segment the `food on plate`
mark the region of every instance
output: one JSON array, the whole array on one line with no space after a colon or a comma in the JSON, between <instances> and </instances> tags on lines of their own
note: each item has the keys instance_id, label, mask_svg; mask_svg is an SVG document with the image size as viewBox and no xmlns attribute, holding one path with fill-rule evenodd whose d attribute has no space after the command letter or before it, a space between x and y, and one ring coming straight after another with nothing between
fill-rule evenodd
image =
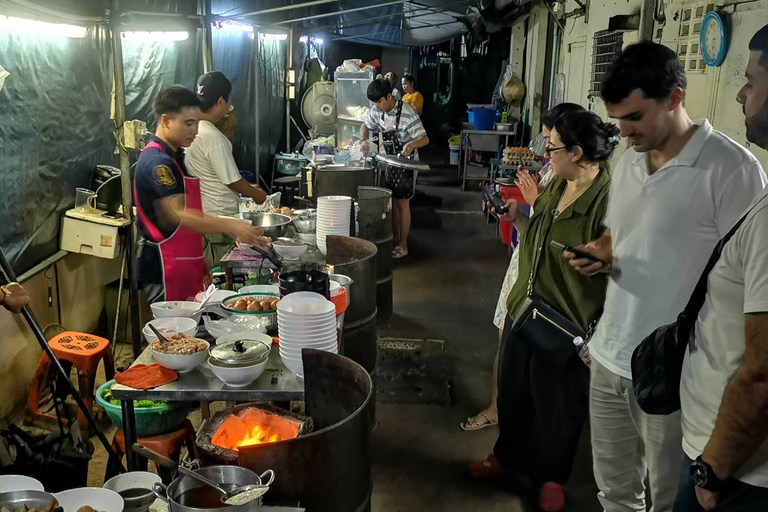
<instances>
[{"instance_id":1,"label":"food on plate","mask_svg":"<svg viewBox=\"0 0 768 512\"><path fill-rule=\"evenodd\" d=\"M226 306L234 310L255 312L270 311L275 310L280 299L278 297L262 299L256 296L239 298L233 302L226 304Z\"/></svg>"},{"instance_id":2,"label":"food on plate","mask_svg":"<svg viewBox=\"0 0 768 512\"><path fill-rule=\"evenodd\" d=\"M179 355L187 355L203 351L207 349L206 343L191 336L181 333L177 333L167 338L168 342L164 343L158 339L154 340L151 346L153 351L166 354Z\"/></svg>"},{"instance_id":3,"label":"food on plate","mask_svg":"<svg viewBox=\"0 0 768 512\"><path fill-rule=\"evenodd\" d=\"M283 207L279 208L276 208L270 211L273 213L291 216L292 214L292 209L289 207Z\"/></svg>"}]
</instances>

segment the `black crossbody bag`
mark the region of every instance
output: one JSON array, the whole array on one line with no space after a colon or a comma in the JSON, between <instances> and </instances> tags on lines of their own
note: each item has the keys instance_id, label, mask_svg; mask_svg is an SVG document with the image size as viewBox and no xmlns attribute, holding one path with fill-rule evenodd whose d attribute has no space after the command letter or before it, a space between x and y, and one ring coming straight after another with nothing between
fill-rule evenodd
<instances>
[{"instance_id":1,"label":"black crossbody bag","mask_svg":"<svg viewBox=\"0 0 768 512\"><path fill-rule=\"evenodd\" d=\"M539 239L544 221L537 228L534 245L536 251L528 283L526 302L522 305L510 331L518 340L527 344L539 355L555 365L560 366L566 363L569 358L578 352L578 348L574 343L575 338L581 338L586 342L591 335L597 319L592 322L588 332L557 310L543 298L532 293L537 270L545 244L539 245Z\"/></svg>"},{"instance_id":2,"label":"black crossbody bag","mask_svg":"<svg viewBox=\"0 0 768 512\"><path fill-rule=\"evenodd\" d=\"M724 247L747 217L750 208L716 245L706 266L699 279L685 308L678 316L675 322L659 327L643 340L633 352L631 363L632 377L635 397L641 409L648 414L657 415L667 415L679 410L681 406L679 389L686 350L694 335L694 328L699 312L705 301L708 277L720 257Z\"/></svg>"}]
</instances>

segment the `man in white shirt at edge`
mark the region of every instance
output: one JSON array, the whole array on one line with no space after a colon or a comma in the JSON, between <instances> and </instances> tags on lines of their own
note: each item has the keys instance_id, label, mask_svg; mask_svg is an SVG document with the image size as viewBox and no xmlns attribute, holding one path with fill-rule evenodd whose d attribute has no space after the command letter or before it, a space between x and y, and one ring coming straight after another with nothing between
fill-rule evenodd
<instances>
[{"instance_id":1,"label":"man in white shirt at edge","mask_svg":"<svg viewBox=\"0 0 768 512\"><path fill-rule=\"evenodd\" d=\"M252 185L242 177L234 160L231 141L213 125L228 114L231 108L231 98L232 84L222 72L214 71L200 76L197 82L197 95L202 103L198 135L193 143L185 152L187 168L190 174L200 179L203 208L204 213L209 216L233 216L239 214L239 193L252 198L258 203L263 203L268 195L259 187ZM209 234L204 237L206 261L210 267L215 267L226 253L234 247L235 243L230 237L220 234Z\"/></svg>"},{"instance_id":2,"label":"man in white shirt at edge","mask_svg":"<svg viewBox=\"0 0 768 512\"><path fill-rule=\"evenodd\" d=\"M675 512L690 512L716 509L725 512L762 512L768 510L768 368L768 190L753 203L744 221L724 248L720 258L708 277L706 299L697 319L694 341L689 347L683 367L681 388L683 447L686 457L680 477L680 489L675 506ZM746 114L747 140L768 150L768 24L752 38L746 71L747 82L736 97Z\"/></svg>"},{"instance_id":3,"label":"man in white shirt at edge","mask_svg":"<svg viewBox=\"0 0 768 512\"><path fill-rule=\"evenodd\" d=\"M766 177L758 161L744 148L710 126L707 120L696 126L684 108L686 79L674 51L660 44L643 42L627 47L613 65L603 84L602 95L610 117L618 120L622 136L628 138L631 146L621 159L614 173L604 236L583 248L612 265L597 264L585 259L571 258L571 265L588 275L601 271L610 271L604 311L589 345L592 364L590 415L594 469L601 504L606 512L646 511L644 478L648 475L653 512L669 512L673 508L682 460L680 412L666 416L651 416L641 411L635 399L631 379L631 355L639 343L657 327L673 321L686 304L713 249L766 184Z\"/></svg>"}]
</instances>

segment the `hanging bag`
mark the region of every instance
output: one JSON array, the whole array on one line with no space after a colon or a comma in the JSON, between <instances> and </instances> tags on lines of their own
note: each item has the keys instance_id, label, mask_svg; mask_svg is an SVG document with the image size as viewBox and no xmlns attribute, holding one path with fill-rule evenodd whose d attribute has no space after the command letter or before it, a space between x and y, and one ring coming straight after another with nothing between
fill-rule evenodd
<instances>
[{"instance_id":1,"label":"hanging bag","mask_svg":"<svg viewBox=\"0 0 768 512\"><path fill-rule=\"evenodd\" d=\"M699 312L705 301L708 276L719 259L724 247L744 221L749 209L716 246L685 308L678 316L676 321L658 328L641 342L634 350L631 362L632 377L635 397L641 409L648 414L659 415L667 415L679 410L681 406L679 390L683 364L687 347L694 335L694 328Z\"/></svg>"}]
</instances>

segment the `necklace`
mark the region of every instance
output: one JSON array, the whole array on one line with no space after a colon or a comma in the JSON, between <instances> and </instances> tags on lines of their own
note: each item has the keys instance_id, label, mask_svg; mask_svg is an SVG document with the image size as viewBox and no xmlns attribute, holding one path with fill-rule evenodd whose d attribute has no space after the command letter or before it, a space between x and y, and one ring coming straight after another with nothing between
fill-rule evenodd
<instances>
[{"instance_id":1,"label":"necklace","mask_svg":"<svg viewBox=\"0 0 768 512\"><path fill-rule=\"evenodd\" d=\"M556 208L552 210L552 214L555 219L558 218L561 213L577 200L582 194L588 190L599 174L599 171L593 178L580 189L574 197L564 200L566 194L565 190Z\"/></svg>"}]
</instances>

